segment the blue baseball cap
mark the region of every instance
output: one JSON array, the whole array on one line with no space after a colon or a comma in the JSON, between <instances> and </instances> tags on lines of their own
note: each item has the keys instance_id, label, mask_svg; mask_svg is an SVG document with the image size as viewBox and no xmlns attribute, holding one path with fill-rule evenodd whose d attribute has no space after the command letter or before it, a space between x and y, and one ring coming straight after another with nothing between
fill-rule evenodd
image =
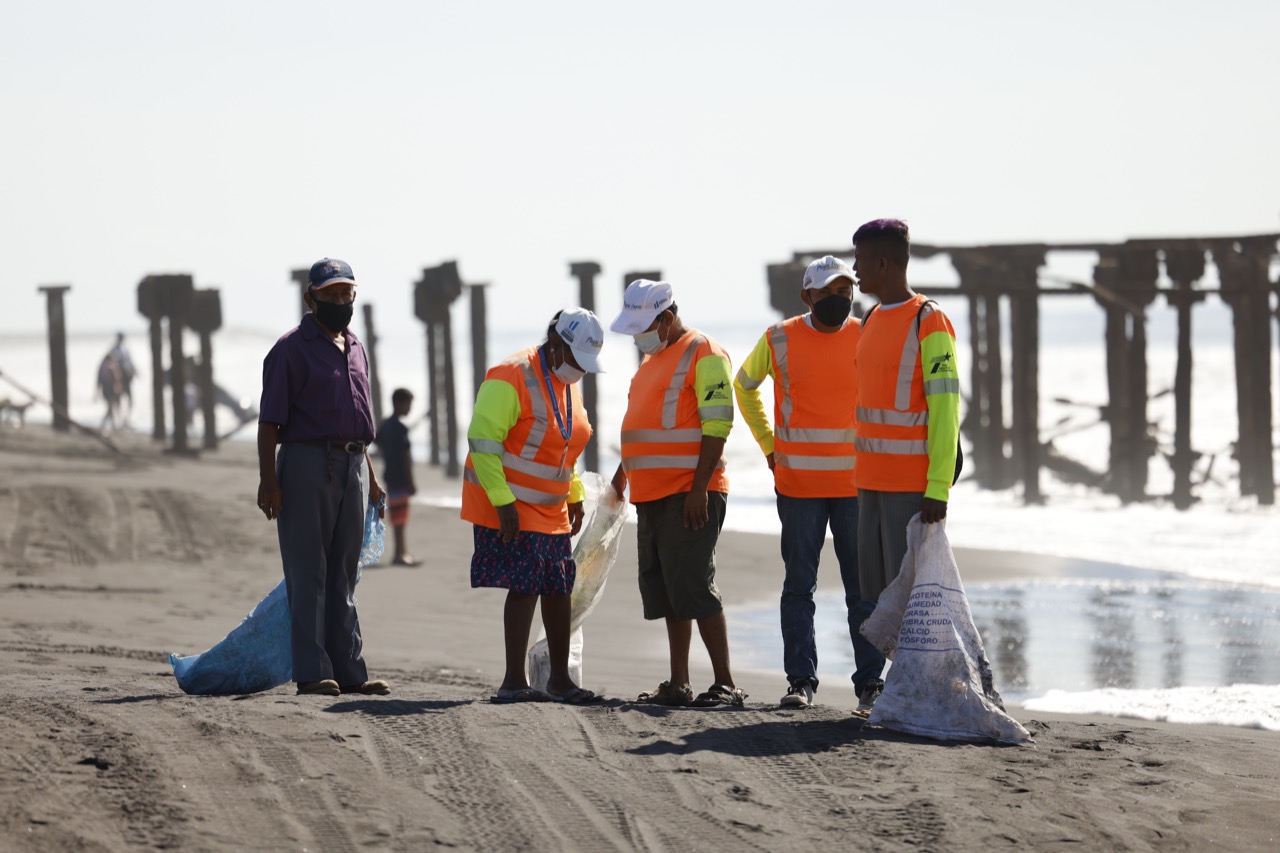
<instances>
[{"instance_id":1,"label":"blue baseball cap","mask_svg":"<svg viewBox=\"0 0 1280 853\"><path fill-rule=\"evenodd\" d=\"M309 274L309 289L320 289L333 284L346 283L355 284L354 276L350 265L343 261L335 259L325 258L316 262L311 266Z\"/></svg>"}]
</instances>

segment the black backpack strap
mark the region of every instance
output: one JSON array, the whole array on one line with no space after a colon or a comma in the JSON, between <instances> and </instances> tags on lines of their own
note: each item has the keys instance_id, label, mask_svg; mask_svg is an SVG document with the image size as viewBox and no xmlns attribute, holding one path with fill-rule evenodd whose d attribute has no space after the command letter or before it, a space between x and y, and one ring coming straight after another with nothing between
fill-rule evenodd
<instances>
[{"instance_id":1,"label":"black backpack strap","mask_svg":"<svg viewBox=\"0 0 1280 853\"><path fill-rule=\"evenodd\" d=\"M926 299L920 306L917 312L915 323L915 330L918 341L920 337L920 328L922 317L925 313L926 307L929 307L929 314L938 309L937 303L931 299Z\"/></svg>"}]
</instances>

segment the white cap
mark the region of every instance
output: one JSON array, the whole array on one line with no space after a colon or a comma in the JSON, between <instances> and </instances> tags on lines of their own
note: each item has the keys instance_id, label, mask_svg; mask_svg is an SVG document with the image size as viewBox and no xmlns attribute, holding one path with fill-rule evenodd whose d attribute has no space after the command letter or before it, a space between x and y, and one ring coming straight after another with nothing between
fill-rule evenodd
<instances>
[{"instance_id":1,"label":"white cap","mask_svg":"<svg viewBox=\"0 0 1280 853\"><path fill-rule=\"evenodd\" d=\"M589 373L601 373L605 372L599 361L599 357L603 344L603 328L594 313L581 307L563 309L554 327L556 332L570 347L576 360L582 369Z\"/></svg>"},{"instance_id":2,"label":"white cap","mask_svg":"<svg viewBox=\"0 0 1280 853\"><path fill-rule=\"evenodd\" d=\"M822 289L837 278L844 277L849 279L852 284L856 281L851 267L846 262L831 255L827 255L809 264L805 272L803 282L803 289Z\"/></svg>"},{"instance_id":3,"label":"white cap","mask_svg":"<svg viewBox=\"0 0 1280 853\"><path fill-rule=\"evenodd\" d=\"M623 309L611 325L611 331L635 336L646 331L658 315L669 308L673 304L672 289L670 283L639 279L630 284L625 291Z\"/></svg>"}]
</instances>

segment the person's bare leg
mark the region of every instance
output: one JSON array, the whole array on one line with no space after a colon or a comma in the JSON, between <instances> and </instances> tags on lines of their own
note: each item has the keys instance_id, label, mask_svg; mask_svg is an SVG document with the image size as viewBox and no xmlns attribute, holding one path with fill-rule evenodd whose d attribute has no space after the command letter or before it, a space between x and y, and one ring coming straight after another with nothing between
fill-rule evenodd
<instances>
[{"instance_id":1,"label":"person's bare leg","mask_svg":"<svg viewBox=\"0 0 1280 853\"><path fill-rule=\"evenodd\" d=\"M568 666L570 639L571 595L565 595L545 595L541 597L541 610L544 629L546 633L550 670L547 687L547 691L555 696L563 696L579 686L571 679Z\"/></svg>"},{"instance_id":2,"label":"person's bare leg","mask_svg":"<svg viewBox=\"0 0 1280 853\"><path fill-rule=\"evenodd\" d=\"M678 688L689 685L689 655L692 632L692 620L683 620L672 617L666 617L666 623L669 645L670 667L670 683Z\"/></svg>"},{"instance_id":3,"label":"person's bare leg","mask_svg":"<svg viewBox=\"0 0 1280 853\"><path fill-rule=\"evenodd\" d=\"M732 687L736 686L731 674L727 633L727 623L723 611L715 615L697 620L700 635L708 652L713 669L714 683Z\"/></svg>"},{"instance_id":4,"label":"person's bare leg","mask_svg":"<svg viewBox=\"0 0 1280 853\"><path fill-rule=\"evenodd\" d=\"M526 663L529 633L538 599L538 596L509 591L504 608L504 627L506 670L501 687L504 690L515 690L529 686L526 671Z\"/></svg>"},{"instance_id":5,"label":"person's bare leg","mask_svg":"<svg viewBox=\"0 0 1280 853\"><path fill-rule=\"evenodd\" d=\"M393 526L394 538L394 553L393 560L397 562L403 561L406 555L405 542L405 525Z\"/></svg>"}]
</instances>

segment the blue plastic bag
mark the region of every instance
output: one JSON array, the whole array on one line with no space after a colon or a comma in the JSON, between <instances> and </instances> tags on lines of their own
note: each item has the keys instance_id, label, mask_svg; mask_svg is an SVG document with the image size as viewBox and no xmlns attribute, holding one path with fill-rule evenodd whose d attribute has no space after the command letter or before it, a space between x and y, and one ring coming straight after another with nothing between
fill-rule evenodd
<instances>
[{"instance_id":1,"label":"blue plastic bag","mask_svg":"<svg viewBox=\"0 0 1280 853\"><path fill-rule=\"evenodd\" d=\"M290 615L285 584L283 579L223 640L202 653L186 656L171 653L168 658L181 689L188 694L211 695L247 694L270 689L291 681L292 675L290 632ZM379 515L380 506L370 503L366 516L365 533L358 565L357 585L364 566L376 563L384 551L383 536L385 525Z\"/></svg>"}]
</instances>

